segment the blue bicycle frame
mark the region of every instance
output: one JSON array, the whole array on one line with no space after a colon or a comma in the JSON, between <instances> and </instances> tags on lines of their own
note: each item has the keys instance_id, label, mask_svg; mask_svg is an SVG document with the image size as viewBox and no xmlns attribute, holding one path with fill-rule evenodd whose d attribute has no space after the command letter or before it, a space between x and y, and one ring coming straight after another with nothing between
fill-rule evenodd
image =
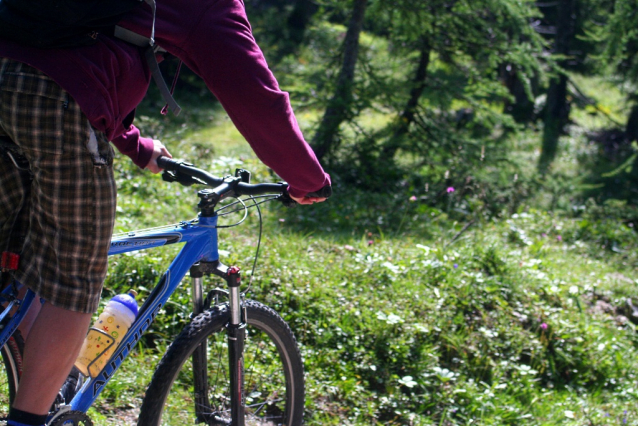
<instances>
[{"instance_id":1,"label":"blue bicycle frame","mask_svg":"<svg viewBox=\"0 0 638 426\"><path fill-rule=\"evenodd\" d=\"M218 248L217 223L217 216L211 217L201 217L197 224L183 223L174 227L160 229L150 233L132 233L112 240L109 255L113 255L176 243L186 243L162 277L141 308L138 316L104 368L95 378L88 381L70 403L71 409L86 412L99 395L106 384L115 373L142 335L150 326L158 312L176 290L191 267L198 262L212 262L219 259Z\"/></svg>"},{"instance_id":2,"label":"blue bicycle frame","mask_svg":"<svg viewBox=\"0 0 638 426\"><path fill-rule=\"evenodd\" d=\"M180 251L140 309L138 316L104 368L95 378L87 380L80 390L69 404L71 410L86 412L96 399L145 331L149 328L159 311L175 291L190 268L198 262L213 262L219 259L218 249L217 216L201 217L197 222L183 222L175 226L160 228L150 231L132 232L112 239L109 256L177 243L186 243ZM0 323L12 310L14 306L19 307L0 334L0 347L6 343L19 324L35 297L34 293L29 290L21 302L14 298L7 298L8 290L4 290L1 296L10 303L0 316ZM201 290L198 296L201 298Z\"/></svg>"},{"instance_id":3,"label":"blue bicycle frame","mask_svg":"<svg viewBox=\"0 0 638 426\"><path fill-rule=\"evenodd\" d=\"M202 276L213 274L225 279L228 286L228 322L226 327L228 350L229 372L230 413L234 426L243 426L245 417L244 372L245 313L242 305L241 282L239 268L227 267L219 262L216 204L227 196L233 197L271 194L285 204L295 202L286 195L286 182L251 185L249 172L239 169L234 177L218 178L189 164L160 156L158 163L165 171L163 178L170 182L178 182L184 185L205 184L214 189L204 189L198 192L200 216L198 220L150 230L130 232L124 236L116 236L112 239L109 256L171 244L184 243L183 247L143 304L136 319L102 370L96 377L88 379L73 399L55 413L50 421L70 410L86 413L109 381L182 281L187 272L191 271L192 285L193 316L200 314L204 306ZM0 293L0 302L5 308L0 315L0 347L4 346L18 326L36 296L29 290L21 301L18 297L18 286L12 283ZM205 374L206 352L204 345L193 353L193 365L199 366L194 373L194 381L197 411L207 407ZM198 417L207 414L198 412ZM245 210L246 205L240 200Z\"/></svg>"}]
</instances>

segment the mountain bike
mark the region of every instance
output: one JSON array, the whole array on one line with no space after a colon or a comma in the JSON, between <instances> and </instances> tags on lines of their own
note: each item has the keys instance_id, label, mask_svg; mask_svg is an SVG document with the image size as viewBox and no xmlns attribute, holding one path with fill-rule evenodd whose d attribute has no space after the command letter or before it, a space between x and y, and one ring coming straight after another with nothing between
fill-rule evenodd
<instances>
[{"instance_id":1,"label":"mountain bike","mask_svg":"<svg viewBox=\"0 0 638 426\"><path fill-rule=\"evenodd\" d=\"M293 426L302 424L304 401L304 376L302 359L294 336L289 326L274 310L256 301L248 300L241 288L241 273L238 267L225 265L219 261L218 239L218 217L244 211L243 217L237 224L245 221L249 207L259 211L261 241L261 213L259 205L268 201L277 200L289 205L294 203L287 194L285 183L250 184L250 172L238 170L234 176L216 177L187 163L162 157L157 162L164 170L163 179L189 186L195 184L207 186L198 192L198 218L167 226L117 235L112 238L109 256L178 243L185 244L141 306L138 316L105 366L95 377L88 377L72 399L56 406L47 423L51 426L88 426L93 424L86 413L172 295L188 272L191 278L192 320L173 341L157 366L143 400L138 421L140 426L194 424L245 426L260 425L278 425ZM29 290L20 298L20 283L10 282L0 294L0 302L4 307L0 317L0 346L4 370L0 377L0 416L5 416L18 386L21 372L22 341L16 330L31 303L43 303ZM214 275L225 281L226 288L203 289L204 275ZM234 198L234 202L220 203Z\"/></svg>"}]
</instances>

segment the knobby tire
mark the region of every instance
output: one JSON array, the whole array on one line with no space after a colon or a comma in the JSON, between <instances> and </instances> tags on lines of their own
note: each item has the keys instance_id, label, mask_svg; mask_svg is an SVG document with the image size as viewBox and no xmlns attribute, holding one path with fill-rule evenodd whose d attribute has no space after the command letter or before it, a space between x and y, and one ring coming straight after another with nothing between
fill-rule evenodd
<instances>
[{"instance_id":1,"label":"knobby tire","mask_svg":"<svg viewBox=\"0 0 638 426\"><path fill-rule=\"evenodd\" d=\"M230 315L228 305L224 303L212 307L196 317L176 338L158 365L145 396L137 426L180 425L195 424L199 413L199 419L210 425L231 425L228 365L228 350L225 331ZM289 327L277 313L259 302L246 301L247 333L244 353L246 409L245 426L298 426L302 424L304 401L304 384L303 363L294 337ZM205 398L199 397L203 405L197 414L193 388L192 353L206 340L208 390Z\"/></svg>"}]
</instances>

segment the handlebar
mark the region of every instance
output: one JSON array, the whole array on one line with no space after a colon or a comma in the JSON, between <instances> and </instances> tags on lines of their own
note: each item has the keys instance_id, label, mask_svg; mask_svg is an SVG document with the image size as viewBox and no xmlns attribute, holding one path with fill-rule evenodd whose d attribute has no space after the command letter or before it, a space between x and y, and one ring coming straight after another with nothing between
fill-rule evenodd
<instances>
[{"instance_id":1,"label":"handlebar","mask_svg":"<svg viewBox=\"0 0 638 426\"><path fill-rule=\"evenodd\" d=\"M278 194L289 198L287 191L288 184L286 182L272 183L251 184L241 181L241 178L228 177L224 178L217 177L184 161L174 160L168 157L160 156L157 160L158 166L168 172L175 172L171 176L170 180L179 182L185 185L191 185L195 183L202 183L209 186L214 187L216 192L220 199L229 196L272 194Z\"/></svg>"}]
</instances>

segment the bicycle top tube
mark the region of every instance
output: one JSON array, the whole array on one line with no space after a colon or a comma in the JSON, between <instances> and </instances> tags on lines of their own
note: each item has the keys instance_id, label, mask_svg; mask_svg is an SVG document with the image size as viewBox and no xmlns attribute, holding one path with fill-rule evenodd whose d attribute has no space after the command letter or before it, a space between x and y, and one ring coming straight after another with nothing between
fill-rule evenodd
<instances>
[{"instance_id":1,"label":"bicycle top tube","mask_svg":"<svg viewBox=\"0 0 638 426\"><path fill-rule=\"evenodd\" d=\"M114 255L172 244L181 243L187 243L196 239L200 243L205 240L199 239L205 234L209 234L207 247L203 250L211 254L207 257L211 260L217 260L217 241L216 222L212 222L209 218L201 218L197 221L185 222L175 225L158 228L152 230L129 232L125 234L116 235L112 238L108 256Z\"/></svg>"}]
</instances>

